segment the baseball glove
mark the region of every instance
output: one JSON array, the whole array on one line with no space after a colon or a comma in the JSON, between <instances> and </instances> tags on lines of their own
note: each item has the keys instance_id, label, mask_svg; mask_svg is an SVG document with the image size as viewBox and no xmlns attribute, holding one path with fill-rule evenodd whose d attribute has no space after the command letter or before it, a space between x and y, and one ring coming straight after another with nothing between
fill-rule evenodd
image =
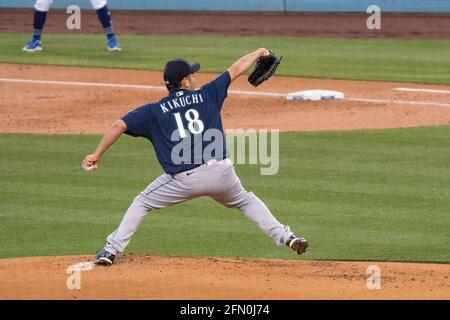
<instances>
[{"instance_id":1,"label":"baseball glove","mask_svg":"<svg viewBox=\"0 0 450 320\"><path fill-rule=\"evenodd\" d=\"M248 80L253 86L257 87L262 83L270 78L275 72L281 61L282 57L278 58L274 52L270 51L270 55L262 57L258 59L254 69L250 75L249 74Z\"/></svg>"}]
</instances>

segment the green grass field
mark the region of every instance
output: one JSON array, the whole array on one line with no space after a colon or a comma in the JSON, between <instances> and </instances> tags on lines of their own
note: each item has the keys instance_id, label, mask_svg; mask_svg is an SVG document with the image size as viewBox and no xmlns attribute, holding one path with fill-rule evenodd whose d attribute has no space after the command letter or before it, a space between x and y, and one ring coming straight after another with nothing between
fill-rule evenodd
<instances>
[{"instance_id":1,"label":"green grass field","mask_svg":"<svg viewBox=\"0 0 450 320\"><path fill-rule=\"evenodd\" d=\"M260 176L258 166L236 166L245 186L260 196L279 219L309 239L312 247L304 258L313 259L412 261L450 263L448 249L450 245L449 224L450 176L448 138L450 134L450 126L426 128L317 133L285 133L280 136L281 146L280 173L275 176ZM0 134L0 165L1 183L0 206L0 257L82 254L93 253L103 245L105 236L115 228L132 199L154 178L161 173L153 152L145 140L122 137L105 156L102 169L91 173L84 172L79 165L85 154L92 151L100 136ZM127 252L189 256L229 256L298 259L289 249L277 247L237 210L225 209L211 200L205 198L154 212L146 219L129 247Z\"/></svg>"},{"instance_id":2,"label":"green grass field","mask_svg":"<svg viewBox=\"0 0 450 320\"><path fill-rule=\"evenodd\" d=\"M29 38L29 34L0 34L0 63L44 64L95 67L128 68L151 70L161 70L166 61L176 56L182 56L202 63L202 71L220 72L227 68L233 61L248 52L262 46L272 49L285 58L277 73L278 75L342 79L392 81L450 85L450 41L442 40L406 40L311 38L257 37L191 36L121 36L120 41L125 51L119 54L107 52L104 37L100 35L45 35L43 39L45 52L32 54L19 51Z\"/></svg>"},{"instance_id":3,"label":"green grass field","mask_svg":"<svg viewBox=\"0 0 450 320\"><path fill-rule=\"evenodd\" d=\"M426 128L312 133L285 133L280 135L281 147L280 173L275 176L260 176L257 166L236 166L245 186L263 199L279 220L310 240L311 246L305 259L409 261L450 263L450 217L449 213L450 193L449 141L450 126ZM106 156L101 169L91 173L83 172L79 165L86 154L92 151L100 136L0 134L0 258L23 256L91 254L103 246L106 237L117 225L131 201L145 186L162 172L146 140L122 137ZM30 35L0 34L0 63L17 63L158 70L172 57L181 56L200 62L204 71L219 72L240 56L255 48L263 46L273 49L284 56L278 75L409 82L450 85L450 42L441 40L356 40L316 38L154 36L120 36L124 52L117 54L107 53L103 36L74 36L44 35L44 52L32 54L19 51ZM189 256L229 256L298 259L288 248L278 248L238 211L226 209L208 199L198 199L191 202L151 213L133 239L127 252Z\"/></svg>"}]
</instances>

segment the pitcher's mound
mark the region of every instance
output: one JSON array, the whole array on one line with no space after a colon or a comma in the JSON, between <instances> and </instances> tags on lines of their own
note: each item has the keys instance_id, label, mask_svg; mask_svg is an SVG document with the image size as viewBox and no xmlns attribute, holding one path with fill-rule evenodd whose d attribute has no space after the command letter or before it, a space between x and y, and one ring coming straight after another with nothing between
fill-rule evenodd
<instances>
[{"instance_id":1,"label":"pitcher's mound","mask_svg":"<svg viewBox=\"0 0 450 320\"><path fill-rule=\"evenodd\" d=\"M0 299L187 299L347 299L450 299L450 265L428 264L360 262L339 262L291 260L169 257L153 256L121 255L112 267L93 266L92 256L19 258L0 260ZM379 266L380 276L372 273L378 268L369 266Z\"/></svg>"}]
</instances>

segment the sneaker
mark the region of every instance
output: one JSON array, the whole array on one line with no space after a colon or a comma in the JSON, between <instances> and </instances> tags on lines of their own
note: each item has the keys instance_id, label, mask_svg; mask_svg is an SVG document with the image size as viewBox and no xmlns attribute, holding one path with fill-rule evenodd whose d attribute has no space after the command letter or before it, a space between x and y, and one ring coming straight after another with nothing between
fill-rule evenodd
<instances>
[{"instance_id":1,"label":"sneaker","mask_svg":"<svg viewBox=\"0 0 450 320\"><path fill-rule=\"evenodd\" d=\"M41 42L40 40L34 38L28 42L23 48L22 50L27 52L31 52L42 51Z\"/></svg>"},{"instance_id":2,"label":"sneaker","mask_svg":"<svg viewBox=\"0 0 450 320\"><path fill-rule=\"evenodd\" d=\"M110 253L107 251L103 249L101 251L97 253L96 258L95 264L100 265L106 266L110 266L114 263L115 255Z\"/></svg>"},{"instance_id":3,"label":"sneaker","mask_svg":"<svg viewBox=\"0 0 450 320\"><path fill-rule=\"evenodd\" d=\"M122 51L122 50L115 36L110 36L107 41L108 47L107 46L108 51L112 52L115 51Z\"/></svg>"},{"instance_id":4,"label":"sneaker","mask_svg":"<svg viewBox=\"0 0 450 320\"><path fill-rule=\"evenodd\" d=\"M286 245L299 254L299 255L305 252L309 245L307 240L301 237L298 237L294 235L292 235L288 240L286 243Z\"/></svg>"}]
</instances>

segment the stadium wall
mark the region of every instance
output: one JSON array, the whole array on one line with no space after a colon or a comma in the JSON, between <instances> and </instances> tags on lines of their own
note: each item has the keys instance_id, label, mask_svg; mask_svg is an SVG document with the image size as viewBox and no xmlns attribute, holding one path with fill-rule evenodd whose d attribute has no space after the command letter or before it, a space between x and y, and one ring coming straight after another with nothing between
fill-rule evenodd
<instances>
[{"instance_id":1,"label":"stadium wall","mask_svg":"<svg viewBox=\"0 0 450 320\"><path fill-rule=\"evenodd\" d=\"M178 0L109 0L109 6L113 9L146 10L166 10L199 11L228 11L295 12L365 12L370 5L378 5L385 12L450 12L450 0L192 0L188 1ZM76 4L83 8L90 8L90 0L55 0L52 8L66 8L72 4ZM0 7L30 8L34 4L34 0L0 0Z\"/></svg>"}]
</instances>

